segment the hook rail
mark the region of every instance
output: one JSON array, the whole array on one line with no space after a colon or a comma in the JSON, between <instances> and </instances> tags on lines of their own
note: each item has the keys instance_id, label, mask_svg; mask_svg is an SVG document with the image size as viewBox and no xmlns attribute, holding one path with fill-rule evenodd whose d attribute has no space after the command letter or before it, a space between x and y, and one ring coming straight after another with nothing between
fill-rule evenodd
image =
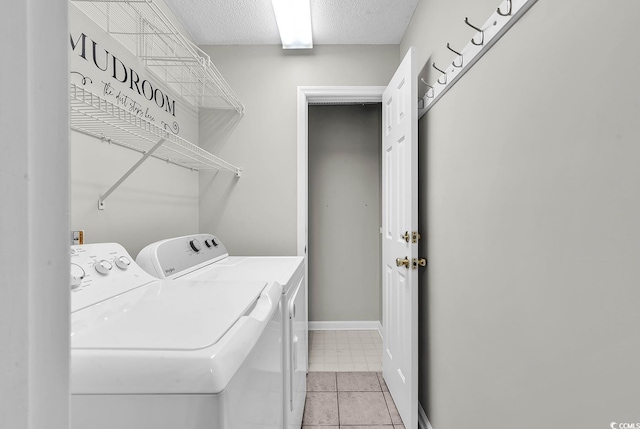
<instances>
[{"instance_id":1,"label":"hook rail","mask_svg":"<svg viewBox=\"0 0 640 429\"><path fill-rule=\"evenodd\" d=\"M471 23L468 17L463 21L477 32L461 51L454 50L448 42L446 48L457 55L453 62L443 71L432 62L432 67L441 73L432 87L424 79L420 80L430 88L422 98L422 106L419 110L419 117L423 116L460 78L497 42L538 0L504 0L488 19L482 27L478 27Z\"/></svg>"}]
</instances>

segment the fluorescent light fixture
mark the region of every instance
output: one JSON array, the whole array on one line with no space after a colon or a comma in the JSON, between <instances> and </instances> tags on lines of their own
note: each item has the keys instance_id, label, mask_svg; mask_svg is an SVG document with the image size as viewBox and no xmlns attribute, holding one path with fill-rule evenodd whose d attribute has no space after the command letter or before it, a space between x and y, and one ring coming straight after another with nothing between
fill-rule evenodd
<instances>
[{"instance_id":1,"label":"fluorescent light fixture","mask_svg":"<svg viewBox=\"0 0 640 429\"><path fill-rule=\"evenodd\" d=\"M310 0L272 0L272 2L282 43L283 49L308 49L313 48L311 23Z\"/></svg>"}]
</instances>

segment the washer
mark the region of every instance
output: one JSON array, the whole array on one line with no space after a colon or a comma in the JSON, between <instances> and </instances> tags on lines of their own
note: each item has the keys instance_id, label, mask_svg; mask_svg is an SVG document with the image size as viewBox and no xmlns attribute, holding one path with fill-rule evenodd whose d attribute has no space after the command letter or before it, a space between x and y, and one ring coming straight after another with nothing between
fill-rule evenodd
<instances>
[{"instance_id":1,"label":"washer","mask_svg":"<svg viewBox=\"0 0 640 429\"><path fill-rule=\"evenodd\" d=\"M71 429L198 429L283 428L282 353L281 287L277 282L255 281L180 281L158 280L141 269L120 244L106 243L71 247Z\"/></svg>"},{"instance_id":2,"label":"washer","mask_svg":"<svg viewBox=\"0 0 640 429\"><path fill-rule=\"evenodd\" d=\"M285 429L299 429L301 425L306 394L306 377L308 365L308 329L306 287L304 280L304 257L229 256L227 249L218 237L210 234L197 234L163 240L149 245L138 254L136 261L147 273L162 279L189 280L253 280L276 281L282 285L282 318L285 322L282 327L284 376L283 380Z\"/></svg>"}]
</instances>

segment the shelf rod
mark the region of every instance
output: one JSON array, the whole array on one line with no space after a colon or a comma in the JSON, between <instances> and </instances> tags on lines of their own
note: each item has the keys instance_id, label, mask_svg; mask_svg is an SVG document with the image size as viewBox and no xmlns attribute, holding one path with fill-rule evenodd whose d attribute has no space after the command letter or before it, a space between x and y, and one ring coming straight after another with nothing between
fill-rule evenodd
<instances>
[{"instance_id":1,"label":"shelf rod","mask_svg":"<svg viewBox=\"0 0 640 429\"><path fill-rule=\"evenodd\" d=\"M154 151L160 147L166 140L166 138L161 138L154 146L143 155L141 159L136 162L121 178L104 193L100 197L98 201L98 210L104 210L104 202L108 196L124 182L147 158L152 155Z\"/></svg>"},{"instance_id":2,"label":"shelf rod","mask_svg":"<svg viewBox=\"0 0 640 429\"><path fill-rule=\"evenodd\" d=\"M143 60L156 61L179 62L188 62L197 64L202 65L201 61L195 58L191 57L164 57L151 55L149 56L144 55L140 55L137 57Z\"/></svg>"}]
</instances>

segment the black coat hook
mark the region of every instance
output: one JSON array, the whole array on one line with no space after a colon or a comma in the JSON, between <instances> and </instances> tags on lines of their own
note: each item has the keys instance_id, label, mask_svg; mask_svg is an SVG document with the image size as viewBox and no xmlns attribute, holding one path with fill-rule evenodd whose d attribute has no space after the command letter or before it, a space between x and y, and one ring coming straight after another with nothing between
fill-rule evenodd
<instances>
[{"instance_id":1,"label":"black coat hook","mask_svg":"<svg viewBox=\"0 0 640 429\"><path fill-rule=\"evenodd\" d=\"M503 13L501 11L500 7L498 7L497 12L499 15L504 16L510 16L512 13L512 0L507 0L507 12Z\"/></svg>"},{"instance_id":2,"label":"black coat hook","mask_svg":"<svg viewBox=\"0 0 640 429\"><path fill-rule=\"evenodd\" d=\"M444 75L444 80L442 83L440 80L442 76L438 78L438 83L445 85L447 82L447 76L446 72L438 68L435 63L432 63L432 67Z\"/></svg>"},{"instance_id":3,"label":"black coat hook","mask_svg":"<svg viewBox=\"0 0 640 429\"><path fill-rule=\"evenodd\" d=\"M447 43L447 48L451 51L456 54L460 57L460 64L458 65L455 60L451 63L455 66L453 67L461 68L463 65L463 55L452 48L451 48L449 43Z\"/></svg>"},{"instance_id":4,"label":"black coat hook","mask_svg":"<svg viewBox=\"0 0 640 429\"><path fill-rule=\"evenodd\" d=\"M475 26L469 22L468 17L465 17L465 23L477 31L480 32L481 37L481 41L478 43L475 42L475 35L471 40L471 41L474 45L479 46L483 45L484 43L484 31L481 29Z\"/></svg>"}]
</instances>

